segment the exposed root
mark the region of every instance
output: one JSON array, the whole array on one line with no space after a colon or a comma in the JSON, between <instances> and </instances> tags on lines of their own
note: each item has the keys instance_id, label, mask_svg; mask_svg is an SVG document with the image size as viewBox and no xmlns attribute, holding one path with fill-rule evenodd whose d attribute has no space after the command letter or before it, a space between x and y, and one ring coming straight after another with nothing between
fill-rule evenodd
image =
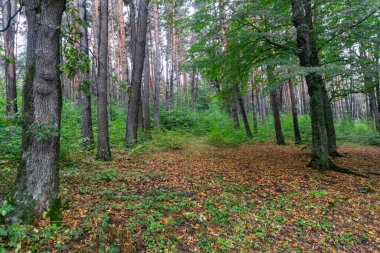
<instances>
[{"instance_id":1,"label":"exposed root","mask_svg":"<svg viewBox=\"0 0 380 253\"><path fill-rule=\"evenodd\" d=\"M361 177L367 178L369 177L355 172L346 168L342 167L339 166L330 161L330 165L328 169L329 171L333 171L345 174L358 176Z\"/></svg>"},{"instance_id":2,"label":"exposed root","mask_svg":"<svg viewBox=\"0 0 380 253\"><path fill-rule=\"evenodd\" d=\"M334 151L330 153L329 156L334 158L337 157L343 157L343 155L341 155L338 151Z\"/></svg>"},{"instance_id":3,"label":"exposed root","mask_svg":"<svg viewBox=\"0 0 380 253\"><path fill-rule=\"evenodd\" d=\"M316 169L322 172L333 171L345 174L358 176L361 177L367 178L369 177L355 172L346 168L342 167L339 166L333 163L329 158L328 163L329 164L322 163L317 159L312 159L312 160L308 165L308 167L310 167L314 169Z\"/></svg>"}]
</instances>

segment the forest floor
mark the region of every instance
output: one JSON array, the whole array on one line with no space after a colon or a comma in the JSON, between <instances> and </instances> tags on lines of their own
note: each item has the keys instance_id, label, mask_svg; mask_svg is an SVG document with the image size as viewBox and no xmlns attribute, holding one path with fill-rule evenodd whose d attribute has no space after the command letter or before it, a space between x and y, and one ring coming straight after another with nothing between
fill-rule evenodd
<instances>
[{"instance_id":1,"label":"forest floor","mask_svg":"<svg viewBox=\"0 0 380 253\"><path fill-rule=\"evenodd\" d=\"M213 147L201 141L194 141L186 146L140 155L131 156L127 151L115 150L113 161L108 163L98 162L85 155L77 155L75 160L66 161L61 172L62 198L67 208L63 212L62 227L52 226L46 218L32 232L24 237L23 244L30 250L40 252L46 250L69 252L305 252L380 252L380 148L346 145L339 147L343 157L334 159L335 163L370 177L366 178L332 172L323 174L306 167L310 159L309 148L300 146L279 146L272 144L245 145L232 148Z\"/></svg>"}]
</instances>

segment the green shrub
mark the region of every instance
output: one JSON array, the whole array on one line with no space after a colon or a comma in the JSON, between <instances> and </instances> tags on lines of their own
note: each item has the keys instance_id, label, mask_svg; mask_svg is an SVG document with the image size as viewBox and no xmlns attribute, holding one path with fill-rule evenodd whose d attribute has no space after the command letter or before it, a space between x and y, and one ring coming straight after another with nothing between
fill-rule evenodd
<instances>
[{"instance_id":1,"label":"green shrub","mask_svg":"<svg viewBox=\"0 0 380 253\"><path fill-rule=\"evenodd\" d=\"M187 129L196 128L198 124L199 118L199 114L198 114L194 111L188 108L176 108L172 110L165 110L161 112L161 123L164 128L168 130L183 129Z\"/></svg>"}]
</instances>

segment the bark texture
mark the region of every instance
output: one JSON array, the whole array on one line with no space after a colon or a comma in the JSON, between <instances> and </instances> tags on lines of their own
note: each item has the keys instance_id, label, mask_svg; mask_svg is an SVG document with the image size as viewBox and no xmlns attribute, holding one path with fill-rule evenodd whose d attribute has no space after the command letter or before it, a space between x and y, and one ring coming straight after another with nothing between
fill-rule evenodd
<instances>
[{"instance_id":1,"label":"bark texture","mask_svg":"<svg viewBox=\"0 0 380 253\"><path fill-rule=\"evenodd\" d=\"M149 50L148 43L146 43L145 55L144 64L144 68L143 73L144 77L143 96L143 104L144 116L143 114L144 128L145 132L150 136L151 132L150 113L150 99L149 101L150 95L149 87L150 85L150 67Z\"/></svg>"},{"instance_id":2,"label":"bark texture","mask_svg":"<svg viewBox=\"0 0 380 253\"><path fill-rule=\"evenodd\" d=\"M312 126L312 159L309 165L314 168L323 170L331 168L331 162L329 158L327 134L326 134L324 106L322 90L324 83L321 75L314 72L312 72L306 75L306 81L310 98L310 110ZM311 0L291 0L292 10L292 20L297 32L297 45L299 50L298 54L301 66L306 67L316 67L320 66L317 47L316 46L316 35L313 30L312 11Z\"/></svg>"},{"instance_id":3,"label":"bark texture","mask_svg":"<svg viewBox=\"0 0 380 253\"><path fill-rule=\"evenodd\" d=\"M243 99L240 93L240 89L238 85L236 87L236 93L237 93L240 110L242 117L244 128L248 138L251 139L253 138L252 132L251 132L247 115L245 108Z\"/></svg>"},{"instance_id":4,"label":"bark texture","mask_svg":"<svg viewBox=\"0 0 380 253\"><path fill-rule=\"evenodd\" d=\"M16 62L15 53L15 25L16 19L13 19L8 29L4 33L4 41L6 61L5 62L6 91L6 113L8 117L12 117L16 115L18 111L17 104L17 99L16 76L16 67L15 60ZM3 24L7 24L11 17L16 11L16 2L9 0L4 3L3 12Z\"/></svg>"},{"instance_id":5,"label":"bark texture","mask_svg":"<svg viewBox=\"0 0 380 253\"><path fill-rule=\"evenodd\" d=\"M126 133L126 145L134 145L137 141L138 124L139 112L141 100L141 86L143 69L145 54L145 48L147 32L147 28L148 8L149 0L140 0L139 7L139 17L137 22L136 37L134 51L131 86L129 90L129 96L128 107Z\"/></svg>"},{"instance_id":6,"label":"bark texture","mask_svg":"<svg viewBox=\"0 0 380 253\"><path fill-rule=\"evenodd\" d=\"M281 123L280 113L279 100L277 92L277 90L273 90L275 91L270 92L270 99L274 121L276 137L276 141L278 145L285 145L285 141L282 130ZM267 66L267 70L268 80L269 83L273 83L274 78L273 74L273 70L274 70L273 66Z\"/></svg>"},{"instance_id":7,"label":"bark texture","mask_svg":"<svg viewBox=\"0 0 380 253\"><path fill-rule=\"evenodd\" d=\"M32 0L25 0L26 14L28 23L27 62L26 78L23 93L23 128L22 155L13 193L13 201L16 208L14 219L29 223L42 216L43 211L48 211L53 222L59 220L59 210L60 202L58 197L59 189L58 167L60 130L62 98L59 63L60 65L60 28L62 15L65 9L65 0L48 0L38 3Z\"/></svg>"},{"instance_id":8,"label":"bark texture","mask_svg":"<svg viewBox=\"0 0 380 253\"><path fill-rule=\"evenodd\" d=\"M79 73L79 79L81 87L81 93L80 91L81 101L81 132L85 147L89 148L94 145L94 139L92 127L91 104L91 93L90 88L91 84L90 79L90 67L88 63L86 69L86 70ZM83 51L89 58L89 49L88 34L88 30L86 26L80 25L80 33L81 31L80 43ZM87 23L87 19L86 0L78 0L78 6L79 4L78 12L79 16L85 24Z\"/></svg>"},{"instance_id":9,"label":"bark texture","mask_svg":"<svg viewBox=\"0 0 380 253\"><path fill-rule=\"evenodd\" d=\"M158 5L155 1L153 6L154 12L154 29L155 51L155 69L154 67L155 73L154 94L154 120L156 127L160 127L161 122L160 117L160 108L161 78L161 74L162 70L161 63L161 55L160 38L159 17Z\"/></svg>"},{"instance_id":10,"label":"bark texture","mask_svg":"<svg viewBox=\"0 0 380 253\"><path fill-rule=\"evenodd\" d=\"M292 114L293 124L294 134L295 140L295 144L302 144L302 140L300 131L299 127L298 118L297 101L295 95L293 83L292 79L289 79L289 86L291 105Z\"/></svg>"},{"instance_id":11,"label":"bark texture","mask_svg":"<svg viewBox=\"0 0 380 253\"><path fill-rule=\"evenodd\" d=\"M108 61L108 0L102 0L99 5L99 44L98 48L99 52L98 73L97 80L97 89L98 97L97 101L98 105L98 142L97 159L105 161L111 160L111 156L109 140L108 123L107 101L108 91L107 83Z\"/></svg>"},{"instance_id":12,"label":"bark texture","mask_svg":"<svg viewBox=\"0 0 380 253\"><path fill-rule=\"evenodd\" d=\"M258 131L258 126L257 111L257 107L255 103L255 94L254 79L252 79L251 84L252 85L251 90L252 107L253 124L254 128L254 132L257 133Z\"/></svg>"}]
</instances>

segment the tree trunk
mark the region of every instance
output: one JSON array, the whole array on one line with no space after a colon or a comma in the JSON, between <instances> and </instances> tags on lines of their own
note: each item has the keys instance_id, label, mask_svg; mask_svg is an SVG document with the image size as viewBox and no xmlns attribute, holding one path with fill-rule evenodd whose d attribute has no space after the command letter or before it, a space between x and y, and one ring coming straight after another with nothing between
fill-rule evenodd
<instances>
[{"instance_id":1,"label":"tree trunk","mask_svg":"<svg viewBox=\"0 0 380 253\"><path fill-rule=\"evenodd\" d=\"M196 74L196 70L194 67L192 70L190 83L191 89L191 100L192 108L195 109L196 109L196 87L195 80Z\"/></svg>"},{"instance_id":2,"label":"tree trunk","mask_svg":"<svg viewBox=\"0 0 380 253\"><path fill-rule=\"evenodd\" d=\"M127 121L126 132L126 145L134 145L137 141L138 120L139 116L139 107L141 99L141 85L143 69L145 54L145 49L147 30L148 8L149 0L140 0L139 7L139 16L137 24L136 38L134 50L134 54L135 56L133 61L132 76L130 91L129 95L130 97L128 107Z\"/></svg>"},{"instance_id":3,"label":"tree trunk","mask_svg":"<svg viewBox=\"0 0 380 253\"><path fill-rule=\"evenodd\" d=\"M92 127L91 104L91 93L90 88L91 84L90 79L90 67L88 63L85 71L79 73L79 78L81 90L81 133L84 140L84 144L86 148L91 148L94 144L94 139ZM80 33L81 31L80 43L83 50L87 57L89 57L88 29L85 25L80 25ZM87 23L87 17L86 0L78 0L78 4L79 6L78 10L79 18L85 23Z\"/></svg>"},{"instance_id":4,"label":"tree trunk","mask_svg":"<svg viewBox=\"0 0 380 253\"><path fill-rule=\"evenodd\" d=\"M367 70L363 67L361 71L362 72L365 89L368 96L370 111L369 115L372 117L371 111L373 114L376 128L380 133L380 114L376 101L375 85L373 81L373 78L368 74ZM361 44L359 48L360 56L364 61L368 61L367 55Z\"/></svg>"},{"instance_id":5,"label":"tree trunk","mask_svg":"<svg viewBox=\"0 0 380 253\"><path fill-rule=\"evenodd\" d=\"M340 155L337 150L336 136L334 124L333 112L331 107L331 103L325 86L324 83L321 89L322 89L323 105L326 131L328 143L328 149L329 155L333 157L336 157L341 156Z\"/></svg>"},{"instance_id":6,"label":"tree trunk","mask_svg":"<svg viewBox=\"0 0 380 253\"><path fill-rule=\"evenodd\" d=\"M149 99L150 93L149 89L150 79L150 69L149 50L148 43L146 43L145 51L144 68L143 73L144 77L143 98L143 107L144 113L143 117L144 123L144 129L146 133L147 133L149 137L151 136L150 113L150 103Z\"/></svg>"},{"instance_id":7,"label":"tree trunk","mask_svg":"<svg viewBox=\"0 0 380 253\"><path fill-rule=\"evenodd\" d=\"M307 101L307 93L306 88L304 75L300 77L301 83L301 93L303 108L302 113L303 115L308 114L309 114L309 105Z\"/></svg>"},{"instance_id":8,"label":"tree trunk","mask_svg":"<svg viewBox=\"0 0 380 253\"><path fill-rule=\"evenodd\" d=\"M254 79L252 76L251 85L252 86L251 89L252 105L253 121L254 128L254 132L257 133L258 131L258 126L257 111L257 107L255 105L255 90Z\"/></svg>"},{"instance_id":9,"label":"tree trunk","mask_svg":"<svg viewBox=\"0 0 380 253\"><path fill-rule=\"evenodd\" d=\"M99 52L98 71L97 83L98 103L98 144L97 159L105 161L111 160L111 154L109 141L108 122L108 109L107 103L108 89L107 85L108 67L108 0L102 0L99 5L99 44L98 48Z\"/></svg>"},{"instance_id":10,"label":"tree trunk","mask_svg":"<svg viewBox=\"0 0 380 253\"><path fill-rule=\"evenodd\" d=\"M155 90L154 97L154 116L155 126L160 127L160 98L161 76L161 71L162 73L161 62L160 32L159 23L159 15L158 6L157 2L154 2L154 19L155 49L156 53L155 64L155 75L154 92Z\"/></svg>"},{"instance_id":11,"label":"tree trunk","mask_svg":"<svg viewBox=\"0 0 380 253\"><path fill-rule=\"evenodd\" d=\"M289 79L289 87L291 104L292 116L293 121L293 125L295 140L295 144L302 144L301 134L300 131L298 122L298 118L297 101L295 95L292 79Z\"/></svg>"},{"instance_id":12,"label":"tree trunk","mask_svg":"<svg viewBox=\"0 0 380 253\"><path fill-rule=\"evenodd\" d=\"M323 107L323 93L322 95L323 80L320 74L314 72L307 74L306 78L310 99L310 110L312 126L312 159L309 165L314 168L323 170L331 168L331 163L328 152L328 143L325 124L325 117ZM312 17L311 0L307 0L303 1L299 0L291 0L292 10L292 20L297 32L297 46L300 51L298 54L301 66L306 67L319 67L319 62L318 53L316 45L316 36L313 30Z\"/></svg>"},{"instance_id":13,"label":"tree trunk","mask_svg":"<svg viewBox=\"0 0 380 253\"><path fill-rule=\"evenodd\" d=\"M5 66L6 88L6 113L8 117L12 117L16 115L18 111L17 104L17 99L16 76L16 67L15 60L16 62L15 53L15 25L16 19L13 19L8 29L4 33L5 55L7 59L5 61ZM5 2L3 9L3 24L7 24L11 17L16 11L16 1L10 0Z\"/></svg>"},{"instance_id":14,"label":"tree trunk","mask_svg":"<svg viewBox=\"0 0 380 253\"><path fill-rule=\"evenodd\" d=\"M275 90L270 93L270 99L274 121L276 137L276 141L278 145L285 145L285 140L282 131L280 115L280 110L278 102L278 95L277 90ZM273 73L274 69L273 66L268 65L267 68L268 80L269 84L273 83L274 78Z\"/></svg>"},{"instance_id":15,"label":"tree trunk","mask_svg":"<svg viewBox=\"0 0 380 253\"><path fill-rule=\"evenodd\" d=\"M129 79L128 74L128 70L129 66L128 65L127 50L126 31L124 19L123 8L123 0L117 0L118 2L118 25L119 29L118 30L119 39L120 45L119 43L119 48L121 56L121 63L120 61L122 79L121 79L124 84L127 84Z\"/></svg>"},{"instance_id":16,"label":"tree trunk","mask_svg":"<svg viewBox=\"0 0 380 253\"><path fill-rule=\"evenodd\" d=\"M60 27L66 1L62 0L48 0L37 3L31 0L24 0L28 24L27 47L27 65L25 83L23 93L23 131L22 154L14 189L13 201L16 208L14 218L29 223L42 216L44 211L48 211L52 221L60 221L59 181L58 168L62 97L60 74Z\"/></svg>"},{"instance_id":17,"label":"tree trunk","mask_svg":"<svg viewBox=\"0 0 380 253\"><path fill-rule=\"evenodd\" d=\"M253 137L252 133L250 129L249 123L246 112L243 99L240 93L240 90L238 85L236 85L235 90L236 88L236 93L238 97L239 107L240 105L240 110L242 117L245 130L248 138L250 139L254 138Z\"/></svg>"},{"instance_id":18,"label":"tree trunk","mask_svg":"<svg viewBox=\"0 0 380 253\"><path fill-rule=\"evenodd\" d=\"M97 79L98 72L99 52L98 48L99 44L99 40L98 42L99 36L99 23L98 25L99 19L99 0L94 0L92 4L93 4L92 11L92 27L93 45L93 49L92 70L92 79L95 80ZM97 89L96 85L94 85L94 94L97 94L96 88Z\"/></svg>"},{"instance_id":19,"label":"tree trunk","mask_svg":"<svg viewBox=\"0 0 380 253\"><path fill-rule=\"evenodd\" d=\"M261 106L261 114L262 124L265 126L267 122L267 117L266 102L265 98L262 94L260 100L262 101L260 102ZM260 91L261 94L263 90L263 89L261 86Z\"/></svg>"},{"instance_id":20,"label":"tree trunk","mask_svg":"<svg viewBox=\"0 0 380 253\"><path fill-rule=\"evenodd\" d=\"M236 99L233 95L232 102L232 115L234 124L234 128L237 130L241 129L240 128L239 118L238 113L238 108Z\"/></svg>"}]
</instances>

